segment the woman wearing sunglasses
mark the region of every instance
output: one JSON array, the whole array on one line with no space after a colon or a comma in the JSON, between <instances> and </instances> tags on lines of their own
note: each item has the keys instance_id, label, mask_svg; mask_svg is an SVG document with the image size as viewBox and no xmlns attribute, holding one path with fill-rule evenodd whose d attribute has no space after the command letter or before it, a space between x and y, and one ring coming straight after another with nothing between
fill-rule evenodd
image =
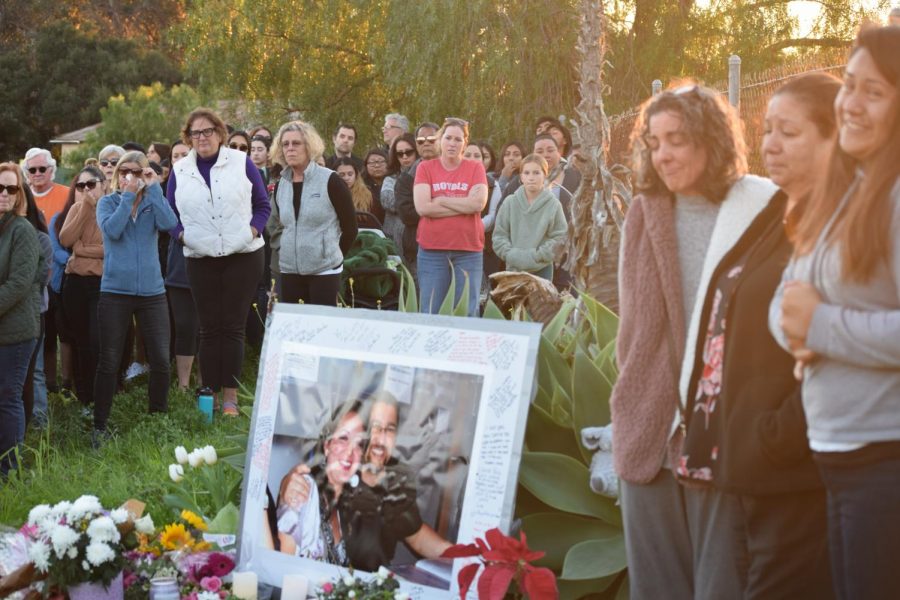
<instances>
[{"instance_id":1,"label":"woman wearing sunglasses","mask_svg":"<svg viewBox=\"0 0 900 600\"><path fill-rule=\"evenodd\" d=\"M263 273L265 259L262 233L271 211L267 190L259 171L245 152L226 147L227 131L224 123L214 111L199 107L189 115L181 132L183 141L192 147L188 155L173 165L168 182L167 198L181 221L169 234L183 242L187 276L200 321L199 363L203 385L222 393L223 414L237 416L237 383L241 373L246 319Z\"/></svg>"},{"instance_id":2,"label":"woman wearing sunglasses","mask_svg":"<svg viewBox=\"0 0 900 600\"><path fill-rule=\"evenodd\" d=\"M120 146L111 144L104 147L98 154L98 163L106 182L111 181L114 170L120 158L125 154L125 150Z\"/></svg>"},{"instance_id":3,"label":"woman wearing sunglasses","mask_svg":"<svg viewBox=\"0 0 900 600\"><path fill-rule=\"evenodd\" d=\"M102 234L97 223L96 212L97 201L104 195L107 181L102 171L95 166L87 166L77 174L71 187L70 198L55 226L61 246L70 250L72 254L65 265L65 275L62 287L62 303L66 322L70 325L72 335L75 341L75 356L74 381L77 398L84 407L90 407L94 401L94 381L99 353L99 333L97 304L99 299L104 253Z\"/></svg>"},{"instance_id":4,"label":"woman wearing sunglasses","mask_svg":"<svg viewBox=\"0 0 900 600\"><path fill-rule=\"evenodd\" d=\"M177 218L163 196L158 177L143 153L134 151L122 156L113 174L112 192L99 200L97 207L97 222L102 233L105 256L97 311L104 316L99 322L100 352L95 383L94 444L107 436L107 422L117 383L116 377L129 324L136 317L144 342L150 367L149 384L149 412L166 412L169 381L169 315L157 250L158 234L177 226Z\"/></svg>"},{"instance_id":5,"label":"woman wearing sunglasses","mask_svg":"<svg viewBox=\"0 0 900 600\"><path fill-rule=\"evenodd\" d=\"M401 174L408 173L419 157L414 136L410 133L405 133L393 140L389 151L388 168L389 174L382 183L381 194L381 203L385 214L383 224L383 230L388 238L393 239L398 249L402 248L403 235L405 227L396 209L395 186Z\"/></svg>"},{"instance_id":6,"label":"woman wearing sunglasses","mask_svg":"<svg viewBox=\"0 0 900 600\"><path fill-rule=\"evenodd\" d=\"M43 259L36 231L25 217L26 211L25 183L20 168L12 163L2 163L0 167L0 366L0 469L0 481L17 465L16 452L8 452L24 441L25 419L22 393L30 360L40 332L40 299L39 290L42 283L40 276Z\"/></svg>"},{"instance_id":7,"label":"woman wearing sunglasses","mask_svg":"<svg viewBox=\"0 0 900 600\"><path fill-rule=\"evenodd\" d=\"M246 154L250 155L250 136L245 132L241 130L236 130L229 135L228 140L228 146L230 149L237 150Z\"/></svg>"}]
</instances>

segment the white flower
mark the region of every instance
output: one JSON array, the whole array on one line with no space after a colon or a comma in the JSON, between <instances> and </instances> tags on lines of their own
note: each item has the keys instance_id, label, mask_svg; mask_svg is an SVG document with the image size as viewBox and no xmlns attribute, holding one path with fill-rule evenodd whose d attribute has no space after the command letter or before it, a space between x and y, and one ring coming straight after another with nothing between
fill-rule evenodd
<instances>
[{"instance_id":1,"label":"white flower","mask_svg":"<svg viewBox=\"0 0 900 600\"><path fill-rule=\"evenodd\" d=\"M197 594L197 600L220 600L220 597L218 593L207 591L203 591Z\"/></svg>"},{"instance_id":2,"label":"white flower","mask_svg":"<svg viewBox=\"0 0 900 600\"><path fill-rule=\"evenodd\" d=\"M218 459L216 449L210 445L206 445L202 450L203 460L209 465L215 465Z\"/></svg>"},{"instance_id":3,"label":"white flower","mask_svg":"<svg viewBox=\"0 0 900 600\"><path fill-rule=\"evenodd\" d=\"M394 600L410 600L410 596L407 593L403 592L396 592L394 596Z\"/></svg>"},{"instance_id":4,"label":"white flower","mask_svg":"<svg viewBox=\"0 0 900 600\"><path fill-rule=\"evenodd\" d=\"M46 504L41 504L32 508L29 513L28 520L28 525L35 525L37 524L50 514L51 510L50 506Z\"/></svg>"},{"instance_id":5,"label":"white flower","mask_svg":"<svg viewBox=\"0 0 900 600\"><path fill-rule=\"evenodd\" d=\"M70 508L67 514L69 522L76 522L85 518L102 512L103 508L96 496L88 495L83 495L76 500Z\"/></svg>"},{"instance_id":6,"label":"white flower","mask_svg":"<svg viewBox=\"0 0 900 600\"><path fill-rule=\"evenodd\" d=\"M107 516L101 516L91 521L87 529L87 533L92 542L119 542L120 535L113 519Z\"/></svg>"},{"instance_id":7,"label":"white flower","mask_svg":"<svg viewBox=\"0 0 900 600\"><path fill-rule=\"evenodd\" d=\"M191 467L196 468L203 464L203 455L200 449L195 448L192 452L188 454L188 461Z\"/></svg>"},{"instance_id":8,"label":"white flower","mask_svg":"<svg viewBox=\"0 0 900 600\"><path fill-rule=\"evenodd\" d=\"M169 475L173 482L178 483L183 479L184 472L183 467L179 464L169 464Z\"/></svg>"},{"instance_id":9,"label":"white flower","mask_svg":"<svg viewBox=\"0 0 900 600\"><path fill-rule=\"evenodd\" d=\"M90 564L85 560L83 560L81 564L82 564L82 566L83 570L88 571L91 569Z\"/></svg>"},{"instance_id":10,"label":"white flower","mask_svg":"<svg viewBox=\"0 0 900 600\"><path fill-rule=\"evenodd\" d=\"M50 531L50 540L57 557L62 558L72 545L76 543L80 536L76 531L69 527L64 525L58 525Z\"/></svg>"},{"instance_id":11,"label":"white flower","mask_svg":"<svg viewBox=\"0 0 900 600\"><path fill-rule=\"evenodd\" d=\"M356 596L356 595L355 591L351 590L348 593L348 597L351 598L355 598Z\"/></svg>"},{"instance_id":12,"label":"white flower","mask_svg":"<svg viewBox=\"0 0 900 600\"><path fill-rule=\"evenodd\" d=\"M155 526L150 515L149 514L135 521L135 527L138 533L149 535L152 535L155 531Z\"/></svg>"},{"instance_id":13,"label":"white flower","mask_svg":"<svg viewBox=\"0 0 900 600\"><path fill-rule=\"evenodd\" d=\"M188 452L184 446L177 446L175 449L175 457L177 462L182 465L186 464L188 461Z\"/></svg>"},{"instance_id":14,"label":"white flower","mask_svg":"<svg viewBox=\"0 0 900 600\"><path fill-rule=\"evenodd\" d=\"M389 577L391 573L388 569L383 566L380 566L376 574L376 579L378 580L379 584Z\"/></svg>"},{"instance_id":15,"label":"white flower","mask_svg":"<svg viewBox=\"0 0 900 600\"><path fill-rule=\"evenodd\" d=\"M61 501L54 506L50 511L50 515L57 518L63 517L67 515L69 510L72 506L71 502L67 501Z\"/></svg>"},{"instance_id":16,"label":"white flower","mask_svg":"<svg viewBox=\"0 0 900 600\"><path fill-rule=\"evenodd\" d=\"M355 579L353 576L349 575L345 575L343 579L344 584L349 587L349 586L353 586L355 583Z\"/></svg>"},{"instance_id":17,"label":"white flower","mask_svg":"<svg viewBox=\"0 0 900 600\"><path fill-rule=\"evenodd\" d=\"M114 523L119 524L125 523L130 517L130 513L126 509L122 508L118 508L110 512L110 516Z\"/></svg>"},{"instance_id":18,"label":"white flower","mask_svg":"<svg viewBox=\"0 0 900 600\"><path fill-rule=\"evenodd\" d=\"M95 566L99 566L106 562L113 560L115 558L115 554L112 548L107 544L103 542L93 541L86 547L86 555L88 562Z\"/></svg>"},{"instance_id":19,"label":"white flower","mask_svg":"<svg viewBox=\"0 0 900 600\"><path fill-rule=\"evenodd\" d=\"M73 559L77 558L78 554L78 550L77 546L71 546L68 551L67 555L69 559Z\"/></svg>"},{"instance_id":20,"label":"white flower","mask_svg":"<svg viewBox=\"0 0 900 600\"><path fill-rule=\"evenodd\" d=\"M29 545L28 551L29 557L37 569L41 572L45 573L49 570L50 549L49 545L43 541L37 541Z\"/></svg>"}]
</instances>

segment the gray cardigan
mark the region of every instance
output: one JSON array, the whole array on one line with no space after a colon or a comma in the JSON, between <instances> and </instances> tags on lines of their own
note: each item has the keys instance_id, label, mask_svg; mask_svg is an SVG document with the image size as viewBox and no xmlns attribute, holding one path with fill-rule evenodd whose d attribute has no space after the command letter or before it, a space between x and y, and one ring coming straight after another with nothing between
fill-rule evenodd
<instances>
[{"instance_id":1,"label":"gray cardigan","mask_svg":"<svg viewBox=\"0 0 900 600\"><path fill-rule=\"evenodd\" d=\"M864 284L843 281L838 247L823 242L835 221L834 215L824 229L813 251L807 255L796 257L788 264L769 310L769 326L776 340L787 349L786 339L780 326L782 296L784 283L793 280L809 282L819 291L823 300L814 313L807 336L807 347L818 355L818 359L805 369L802 394L808 425L808 436L813 445L845 445L900 440L900 178L888 198L893 208L891 225L890 256L878 266L869 281ZM834 214L839 214L864 177L860 171Z\"/></svg>"}]
</instances>

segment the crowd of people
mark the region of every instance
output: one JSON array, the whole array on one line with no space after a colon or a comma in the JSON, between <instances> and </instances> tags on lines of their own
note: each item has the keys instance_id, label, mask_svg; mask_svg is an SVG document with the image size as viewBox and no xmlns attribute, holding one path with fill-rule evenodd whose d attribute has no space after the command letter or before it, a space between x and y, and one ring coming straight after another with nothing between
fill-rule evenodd
<instances>
[{"instance_id":1,"label":"crowd of people","mask_svg":"<svg viewBox=\"0 0 900 600\"><path fill-rule=\"evenodd\" d=\"M737 114L718 92L691 82L678 84L644 102L633 133L635 197L625 220L619 277L621 317L617 346L619 374L611 399L613 454L619 476L631 597L641 599L745 598L885 599L896 597L900 579L895 557L900 556L900 26L862 28L853 46L842 80L819 71L788 79L769 100L760 144L769 179L747 174L747 149Z\"/></svg>"},{"instance_id":2,"label":"crowd of people","mask_svg":"<svg viewBox=\"0 0 900 600\"><path fill-rule=\"evenodd\" d=\"M819 72L793 77L774 93L768 104L763 140L745 140L738 115L719 93L694 82L679 83L645 101L632 135L635 196L623 232L620 274L621 325L617 345L619 377L611 399L616 467L620 476L631 591L636 598L888 597L900 582L892 561L900 552L900 87L900 26L864 27L853 46L843 80ZM237 415L237 388L246 340L258 344L263 330L254 306L264 306L273 279L281 301L336 305L345 259L361 227L375 227L391 240L418 285L421 311L436 313L450 289L477 316L484 277L501 269L526 271L566 288L569 275L555 263L567 235L569 207L581 177L569 159L577 151L567 128L555 117L538 118L532 147L510 140L497 155L488 142L470 139L470 123L453 117L412 128L405 115L386 115L382 145L356 155L357 128L344 122L332 133L333 155L311 123L291 120L276 129L233 130L212 109L194 109L174 143L107 145L75 175L69 187L53 182L56 163L49 151L33 147L21 161L0 165L0 471L14 469L26 426L46 422L48 392L67 386L93 416L93 442L104 442L113 396L133 355L149 365L149 412L166 411L173 357L179 388L190 387L194 358L198 357L201 384L212 389L223 415ZM760 143L769 178L747 174L747 143ZM365 430L361 415L335 415L334 429ZM292 485L310 496L309 469L296 472ZM300 505L284 484L278 504ZM294 543L279 530L272 543L288 549ZM339 542L340 530L323 528L324 539ZM326 459L336 446L330 437L321 448ZM337 479L328 494L340 495Z\"/></svg>"}]
</instances>

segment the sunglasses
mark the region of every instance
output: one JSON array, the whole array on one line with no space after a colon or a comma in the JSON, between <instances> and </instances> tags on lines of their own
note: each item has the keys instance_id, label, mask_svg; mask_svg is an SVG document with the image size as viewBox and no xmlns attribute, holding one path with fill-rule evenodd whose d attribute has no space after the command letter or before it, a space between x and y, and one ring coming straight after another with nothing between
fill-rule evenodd
<instances>
[{"instance_id":1,"label":"sunglasses","mask_svg":"<svg viewBox=\"0 0 900 600\"><path fill-rule=\"evenodd\" d=\"M20 186L16 185L4 185L0 184L0 192L5 190L8 195L12 196L18 194L20 190Z\"/></svg>"},{"instance_id":2,"label":"sunglasses","mask_svg":"<svg viewBox=\"0 0 900 600\"><path fill-rule=\"evenodd\" d=\"M82 193L85 189L90 190L94 190L97 186L100 181L95 179L83 182L79 182L75 184L75 188Z\"/></svg>"},{"instance_id":3,"label":"sunglasses","mask_svg":"<svg viewBox=\"0 0 900 600\"><path fill-rule=\"evenodd\" d=\"M395 153L398 157L403 158L413 156L415 155L416 151L412 149L408 149L410 150L397 150Z\"/></svg>"},{"instance_id":4,"label":"sunglasses","mask_svg":"<svg viewBox=\"0 0 900 600\"><path fill-rule=\"evenodd\" d=\"M42 166L38 167L32 167L28 168L28 172L33 175L39 172L43 174L50 168L48 166Z\"/></svg>"},{"instance_id":5,"label":"sunglasses","mask_svg":"<svg viewBox=\"0 0 900 600\"><path fill-rule=\"evenodd\" d=\"M200 130L189 130L190 137L194 139L198 139L202 136L208 138L212 136L215 132L215 128L211 127L212 128L208 128Z\"/></svg>"},{"instance_id":6,"label":"sunglasses","mask_svg":"<svg viewBox=\"0 0 900 600\"><path fill-rule=\"evenodd\" d=\"M229 148L238 150L246 153L248 151L249 147L245 144L241 144L231 143L230 145L229 143Z\"/></svg>"},{"instance_id":7,"label":"sunglasses","mask_svg":"<svg viewBox=\"0 0 900 600\"><path fill-rule=\"evenodd\" d=\"M416 137L416 141L418 144L429 143L433 143L437 140L436 136L433 135L431 136Z\"/></svg>"},{"instance_id":8,"label":"sunglasses","mask_svg":"<svg viewBox=\"0 0 900 600\"><path fill-rule=\"evenodd\" d=\"M104 159L99 161L99 164L104 167L110 167L110 166L114 167L118 164L118 159Z\"/></svg>"},{"instance_id":9,"label":"sunglasses","mask_svg":"<svg viewBox=\"0 0 900 600\"><path fill-rule=\"evenodd\" d=\"M129 174L133 175L135 177L140 177L144 174L142 169L120 169L120 176L123 176Z\"/></svg>"}]
</instances>

